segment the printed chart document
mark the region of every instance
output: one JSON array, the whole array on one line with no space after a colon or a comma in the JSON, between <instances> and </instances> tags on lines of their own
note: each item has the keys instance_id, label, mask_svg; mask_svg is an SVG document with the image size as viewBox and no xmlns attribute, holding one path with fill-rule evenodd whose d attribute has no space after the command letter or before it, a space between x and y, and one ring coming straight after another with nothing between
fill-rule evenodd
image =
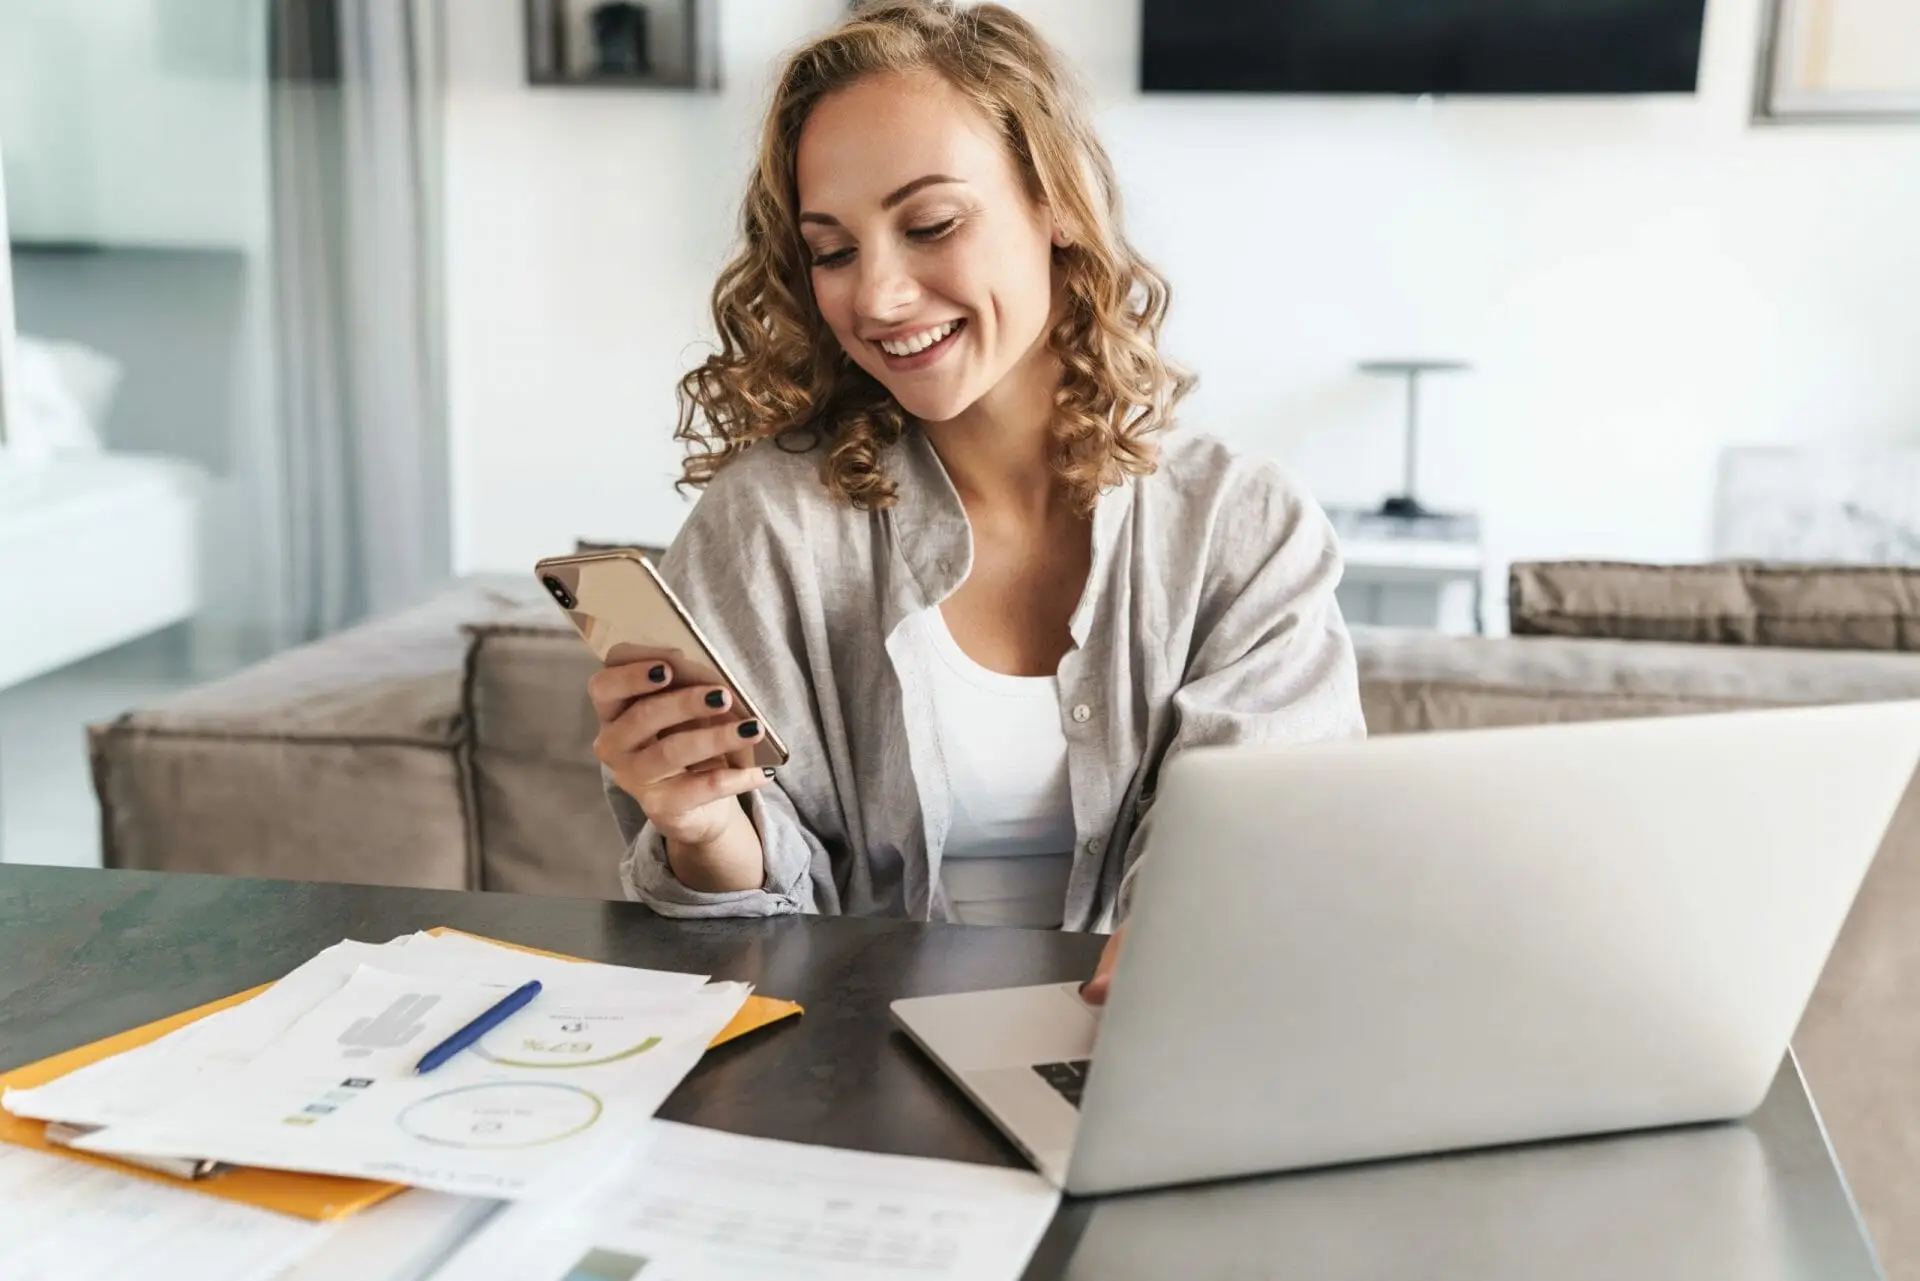
<instances>
[{"instance_id":1,"label":"printed chart document","mask_svg":"<svg viewBox=\"0 0 1920 1281\"><path fill-rule=\"evenodd\" d=\"M106 1126L135 1120L172 1105L248 1064L321 1002L338 992L363 964L394 973L517 986L529 979L578 981L585 975L599 975L633 990L691 994L706 985L706 975L628 969L541 957L466 936L418 933L377 945L349 940L326 949L256 997L180 1029L144 1047L108 1058L35 1089L7 1091L1 1103L16 1116L81 1125Z\"/></svg>"},{"instance_id":2,"label":"printed chart document","mask_svg":"<svg viewBox=\"0 0 1920 1281\"><path fill-rule=\"evenodd\" d=\"M1018 1281L1060 1201L1058 1191L1034 1172L850 1151L752 1138L654 1120L641 1143L587 1191L520 1201L497 1216L436 1274L436 1281L808 1281L827 1278L906 1279L917 1281Z\"/></svg>"},{"instance_id":3,"label":"printed chart document","mask_svg":"<svg viewBox=\"0 0 1920 1281\"><path fill-rule=\"evenodd\" d=\"M426 1281L479 1225L500 1209L503 1203L413 1189L384 1201L330 1227L332 1231L311 1251L294 1263L256 1281Z\"/></svg>"},{"instance_id":4,"label":"printed chart document","mask_svg":"<svg viewBox=\"0 0 1920 1281\"><path fill-rule=\"evenodd\" d=\"M33 1150L0 1144L0 1276L9 1281L336 1281L423 1281L500 1203L411 1190L345 1221L318 1224L257 1208L203 1197L191 1191Z\"/></svg>"},{"instance_id":5,"label":"printed chart document","mask_svg":"<svg viewBox=\"0 0 1920 1281\"><path fill-rule=\"evenodd\" d=\"M0 1276L9 1281L115 1281L127 1277L168 1281L258 1281L273 1274L320 1244L333 1229L264 1210L225 1202L97 1166L0 1143Z\"/></svg>"},{"instance_id":6,"label":"printed chart document","mask_svg":"<svg viewBox=\"0 0 1920 1281\"><path fill-rule=\"evenodd\" d=\"M201 1076L243 1064L309 1009L337 989L361 963L394 962L410 940L404 939L383 946L347 941L327 949L253 999L179 1029L145 1047L107 1058L35 1089L6 1091L4 1106L17 1116L95 1126L134 1119L190 1090Z\"/></svg>"},{"instance_id":7,"label":"printed chart document","mask_svg":"<svg viewBox=\"0 0 1920 1281\"><path fill-rule=\"evenodd\" d=\"M495 1003L510 985L360 965L338 989L302 1014L243 1063L187 1081L180 1096L74 1142L76 1148L110 1154L205 1157L241 1165L380 1179L467 1196L514 1200L550 1178L574 1181L601 1161L604 1145L627 1146L746 1000L746 985L661 986L645 973L559 962L537 974L546 986L536 999L444 1066L422 1077L412 1071L423 1053ZM509 981L516 987L532 970L517 962Z\"/></svg>"}]
</instances>

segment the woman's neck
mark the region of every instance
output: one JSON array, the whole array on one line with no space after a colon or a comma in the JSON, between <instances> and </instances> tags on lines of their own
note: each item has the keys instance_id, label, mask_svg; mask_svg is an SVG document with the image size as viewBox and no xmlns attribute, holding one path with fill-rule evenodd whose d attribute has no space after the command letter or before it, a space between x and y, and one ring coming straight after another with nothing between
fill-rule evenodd
<instances>
[{"instance_id":1,"label":"woman's neck","mask_svg":"<svg viewBox=\"0 0 1920 1281\"><path fill-rule=\"evenodd\" d=\"M1060 365L1043 343L984 397L951 420L922 426L969 513L1044 522L1055 518L1067 502L1053 475L1050 458L1055 394L1060 383Z\"/></svg>"}]
</instances>

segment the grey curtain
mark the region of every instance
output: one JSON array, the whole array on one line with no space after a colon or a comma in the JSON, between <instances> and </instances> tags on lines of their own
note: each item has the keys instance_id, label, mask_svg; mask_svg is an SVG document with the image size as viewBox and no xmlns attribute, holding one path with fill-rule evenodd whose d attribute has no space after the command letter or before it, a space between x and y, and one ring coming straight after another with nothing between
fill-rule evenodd
<instances>
[{"instance_id":1,"label":"grey curtain","mask_svg":"<svg viewBox=\"0 0 1920 1281\"><path fill-rule=\"evenodd\" d=\"M425 596L451 572L451 531L442 316L440 178L441 43L437 0L274 0L270 28L274 352L285 529L285 640L307 640Z\"/></svg>"}]
</instances>

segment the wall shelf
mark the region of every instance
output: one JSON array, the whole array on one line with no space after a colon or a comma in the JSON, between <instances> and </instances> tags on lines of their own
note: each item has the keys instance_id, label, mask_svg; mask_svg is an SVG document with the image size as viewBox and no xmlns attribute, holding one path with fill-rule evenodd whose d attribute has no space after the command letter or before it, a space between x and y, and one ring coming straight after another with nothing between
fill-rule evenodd
<instances>
[{"instance_id":1,"label":"wall shelf","mask_svg":"<svg viewBox=\"0 0 1920 1281\"><path fill-rule=\"evenodd\" d=\"M666 90L710 92L720 88L715 0L524 0L527 83L541 87Z\"/></svg>"}]
</instances>

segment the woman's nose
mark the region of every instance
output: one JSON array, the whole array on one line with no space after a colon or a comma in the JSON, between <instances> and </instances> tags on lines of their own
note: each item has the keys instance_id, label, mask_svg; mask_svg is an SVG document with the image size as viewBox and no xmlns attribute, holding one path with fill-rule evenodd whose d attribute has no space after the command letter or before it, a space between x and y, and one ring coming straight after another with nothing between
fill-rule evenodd
<instances>
[{"instance_id":1,"label":"woman's nose","mask_svg":"<svg viewBox=\"0 0 1920 1281\"><path fill-rule=\"evenodd\" d=\"M881 250L862 254L857 261L860 275L855 300L856 308L864 318L884 322L905 317L918 301L919 287L899 254Z\"/></svg>"}]
</instances>

